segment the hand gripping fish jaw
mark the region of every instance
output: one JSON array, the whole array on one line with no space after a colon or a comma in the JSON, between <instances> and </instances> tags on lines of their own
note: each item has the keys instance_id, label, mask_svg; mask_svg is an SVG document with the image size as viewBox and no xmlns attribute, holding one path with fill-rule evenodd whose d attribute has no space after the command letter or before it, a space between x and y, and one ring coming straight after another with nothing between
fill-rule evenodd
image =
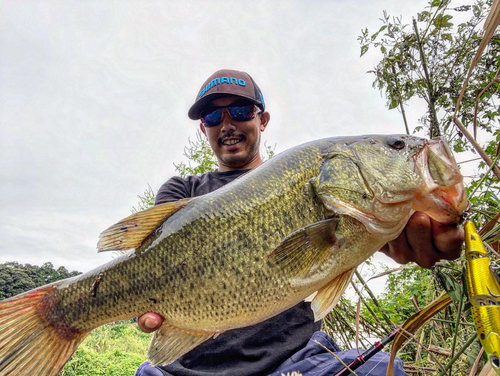
<instances>
[{"instance_id":1,"label":"hand gripping fish jaw","mask_svg":"<svg viewBox=\"0 0 500 376\"><path fill-rule=\"evenodd\" d=\"M429 140L417 139L410 136L398 135L384 139L374 138L368 142L353 142L340 149L333 148L325 159L321 173L313 184L318 195L330 212L349 215L362 222L374 236L381 237L387 242L396 238L405 226L410 216L416 211L424 212L439 222L449 224L462 223L462 214L467 205L466 193L463 184L463 179L455 160L444 139ZM374 153L370 148L384 149L384 153ZM369 164L373 168L367 169L363 167Z\"/></svg>"}]
</instances>

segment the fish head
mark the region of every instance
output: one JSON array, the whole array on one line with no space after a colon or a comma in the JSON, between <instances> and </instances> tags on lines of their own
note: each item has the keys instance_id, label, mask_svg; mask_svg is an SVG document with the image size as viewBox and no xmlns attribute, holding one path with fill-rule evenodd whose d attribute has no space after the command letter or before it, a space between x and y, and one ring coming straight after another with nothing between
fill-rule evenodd
<instances>
[{"instance_id":1,"label":"fish head","mask_svg":"<svg viewBox=\"0 0 500 376\"><path fill-rule=\"evenodd\" d=\"M344 139L333 143L324 152L324 158L319 175L313 180L313 186L319 199L324 205L328 212L353 216L364 224L371 233L380 238L389 241L398 236L414 211L422 211L442 223L458 223L467 205L466 197L461 175L454 159L444 140L429 140L407 135L371 135Z\"/></svg>"}]
</instances>

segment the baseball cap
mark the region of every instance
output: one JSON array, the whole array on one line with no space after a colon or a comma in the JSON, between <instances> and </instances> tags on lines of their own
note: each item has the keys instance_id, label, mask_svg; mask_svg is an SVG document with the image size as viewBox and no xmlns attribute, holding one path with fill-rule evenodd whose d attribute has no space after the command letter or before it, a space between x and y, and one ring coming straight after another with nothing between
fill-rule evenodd
<instances>
[{"instance_id":1,"label":"baseball cap","mask_svg":"<svg viewBox=\"0 0 500 376\"><path fill-rule=\"evenodd\" d=\"M264 99L260 89L252 78L248 73L234 70L223 69L214 73L205 81L196 97L195 101L187 113L190 119L195 120L199 119L201 111L213 100L227 95L232 95L246 99L258 106L263 112L265 107Z\"/></svg>"}]
</instances>

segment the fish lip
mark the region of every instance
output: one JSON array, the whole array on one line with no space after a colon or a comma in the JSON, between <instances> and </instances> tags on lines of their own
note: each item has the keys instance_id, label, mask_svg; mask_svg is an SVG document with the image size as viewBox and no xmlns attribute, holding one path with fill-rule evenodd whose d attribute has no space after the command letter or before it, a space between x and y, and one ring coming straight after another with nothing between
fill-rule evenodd
<instances>
[{"instance_id":1,"label":"fish lip","mask_svg":"<svg viewBox=\"0 0 500 376\"><path fill-rule=\"evenodd\" d=\"M424 147L414 156L415 170L421 177L423 181L423 188L420 195L422 199L415 202L413 209L427 213L430 217L442 223L455 224L459 224L463 222L463 214L468 204L462 176L454 158L445 140L438 138L438 139L427 141Z\"/></svg>"}]
</instances>

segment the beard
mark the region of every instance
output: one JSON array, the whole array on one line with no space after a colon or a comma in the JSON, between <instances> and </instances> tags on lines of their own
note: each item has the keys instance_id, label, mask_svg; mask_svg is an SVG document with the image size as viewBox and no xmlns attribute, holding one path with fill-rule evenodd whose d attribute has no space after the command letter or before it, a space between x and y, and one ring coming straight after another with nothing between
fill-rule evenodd
<instances>
[{"instance_id":1,"label":"beard","mask_svg":"<svg viewBox=\"0 0 500 376\"><path fill-rule=\"evenodd\" d=\"M231 169L240 169L247 168L246 166L259 157L260 135L259 135L257 140L249 147L245 142L248 138L244 135L236 134L222 135L217 141L218 148L213 150L220 165L223 165ZM233 152L230 150L224 150L224 146L223 141L228 138L238 138L240 143L242 144L242 148Z\"/></svg>"}]
</instances>

